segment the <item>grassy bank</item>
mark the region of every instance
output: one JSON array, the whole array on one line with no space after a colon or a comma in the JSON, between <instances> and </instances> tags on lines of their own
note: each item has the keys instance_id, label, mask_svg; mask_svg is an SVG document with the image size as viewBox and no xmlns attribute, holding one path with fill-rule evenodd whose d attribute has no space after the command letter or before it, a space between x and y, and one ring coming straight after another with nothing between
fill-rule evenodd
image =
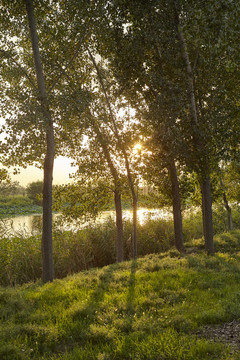
<instances>
[{"instance_id":1,"label":"grassy bank","mask_svg":"<svg viewBox=\"0 0 240 360\"><path fill-rule=\"evenodd\" d=\"M7 287L0 290L0 360L30 359L67 360L117 360L136 359L153 360L160 359L169 360L182 359L186 360L211 359L240 359L240 351L233 351L220 341L214 344L201 330L203 326L229 322L240 317L239 285L240 277L240 230L216 236L215 240L218 253L210 258L200 251L199 240L192 241L187 248L193 252L182 257L175 251L146 256L137 260L111 265L100 269L96 268L44 285L39 282L12 288Z\"/></svg>"}]
</instances>

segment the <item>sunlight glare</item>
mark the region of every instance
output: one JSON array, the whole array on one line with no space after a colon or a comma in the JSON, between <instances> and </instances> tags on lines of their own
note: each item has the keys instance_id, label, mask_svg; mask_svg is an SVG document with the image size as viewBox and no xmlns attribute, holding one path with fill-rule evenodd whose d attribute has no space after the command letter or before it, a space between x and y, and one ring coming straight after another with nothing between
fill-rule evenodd
<instances>
[{"instance_id":1,"label":"sunlight glare","mask_svg":"<svg viewBox=\"0 0 240 360\"><path fill-rule=\"evenodd\" d=\"M137 143L134 147L134 149L139 150L141 150L142 146L139 142L138 145Z\"/></svg>"},{"instance_id":2,"label":"sunlight glare","mask_svg":"<svg viewBox=\"0 0 240 360\"><path fill-rule=\"evenodd\" d=\"M139 143L138 143L134 145L133 149L133 153L135 154L139 152L140 152L141 148L142 150L142 145Z\"/></svg>"},{"instance_id":3,"label":"sunlight glare","mask_svg":"<svg viewBox=\"0 0 240 360\"><path fill-rule=\"evenodd\" d=\"M138 143L138 144L135 145L133 149L134 152L136 152L140 150L141 150L142 146L142 145Z\"/></svg>"}]
</instances>

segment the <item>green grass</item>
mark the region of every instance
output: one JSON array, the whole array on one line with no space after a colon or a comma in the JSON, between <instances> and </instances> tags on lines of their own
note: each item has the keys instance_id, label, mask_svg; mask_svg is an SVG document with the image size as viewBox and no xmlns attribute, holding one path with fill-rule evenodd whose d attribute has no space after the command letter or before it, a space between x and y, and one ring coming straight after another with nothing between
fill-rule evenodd
<instances>
[{"instance_id":1,"label":"green grass","mask_svg":"<svg viewBox=\"0 0 240 360\"><path fill-rule=\"evenodd\" d=\"M209 257L201 250L200 241L195 240L188 244L197 252L180 257L178 251L172 250L164 253L148 255L135 261L130 261L89 270L43 285L40 281L13 288L8 287L0 288L0 360L30 359L73 360L126 360L130 359L161 360L239 359L240 355L237 351L232 354L227 346L220 343L213 343L202 337L197 337L196 332L202 326L208 324L219 324L240 318L240 230L220 235L215 238L216 247L218 251L215 256Z\"/></svg>"}]
</instances>

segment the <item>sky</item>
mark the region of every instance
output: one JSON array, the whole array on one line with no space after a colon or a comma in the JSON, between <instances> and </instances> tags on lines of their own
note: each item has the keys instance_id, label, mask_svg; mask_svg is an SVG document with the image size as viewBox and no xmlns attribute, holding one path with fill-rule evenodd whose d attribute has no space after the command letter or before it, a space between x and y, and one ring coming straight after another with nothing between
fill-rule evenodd
<instances>
[{"instance_id":1,"label":"sky","mask_svg":"<svg viewBox=\"0 0 240 360\"><path fill-rule=\"evenodd\" d=\"M57 185L70 182L69 174L72 174L76 169L76 167L71 167L71 159L64 157L60 156L55 159L54 163L53 180L53 184ZM21 169L20 167L20 174L14 176L10 168L9 172L12 180L17 181L21 184L20 185L25 187L27 185L32 182L39 180L43 180L43 170L37 168L33 166L29 166L25 169Z\"/></svg>"},{"instance_id":2,"label":"sky","mask_svg":"<svg viewBox=\"0 0 240 360\"><path fill-rule=\"evenodd\" d=\"M69 174L76 172L76 167L71 167L72 159L66 158L68 157L59 156L54 160L53 183L54 185L58 185L70 182ZM13 172L13 168L7 169L12 181L19 181L20 185L26 187L29 183L40 180L43 180L43 169L39 169L33 166L28 166L26 169L20 168L20 174L14 175ZM6 133L2 133L0 136L0 140L4 139ZM0 125L4 125L4 119L0 117Z\"/></svg>"}]
</instances>

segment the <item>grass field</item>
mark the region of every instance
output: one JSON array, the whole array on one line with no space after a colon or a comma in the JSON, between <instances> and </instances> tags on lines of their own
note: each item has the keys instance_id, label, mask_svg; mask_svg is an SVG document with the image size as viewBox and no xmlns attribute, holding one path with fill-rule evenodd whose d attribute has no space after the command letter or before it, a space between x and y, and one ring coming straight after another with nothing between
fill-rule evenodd
<instances>
[{"instance_id":1,"label":"grass field","mask_svg":"<svg viewBox=\"0 0 240 360\"><path fill-rule=\"evenodd\" d=\"M215 239L217 254L209 258L201 249L203 241L197 240L187 244L187 254L181 257L177 251L171 250L165 253L150 255L135 260L81 272L50 284L42 285L40 281L13 288L8 287L0 288L0 360L26 359L77 360L95 359L100 360L115 360L142 359L146 360L205 359L240 359L240 352L220 342L213 342L207 337L197 335L202 326L229 322L240 317L240 231L218 235Z\"/></svg>"}]
</instances>

